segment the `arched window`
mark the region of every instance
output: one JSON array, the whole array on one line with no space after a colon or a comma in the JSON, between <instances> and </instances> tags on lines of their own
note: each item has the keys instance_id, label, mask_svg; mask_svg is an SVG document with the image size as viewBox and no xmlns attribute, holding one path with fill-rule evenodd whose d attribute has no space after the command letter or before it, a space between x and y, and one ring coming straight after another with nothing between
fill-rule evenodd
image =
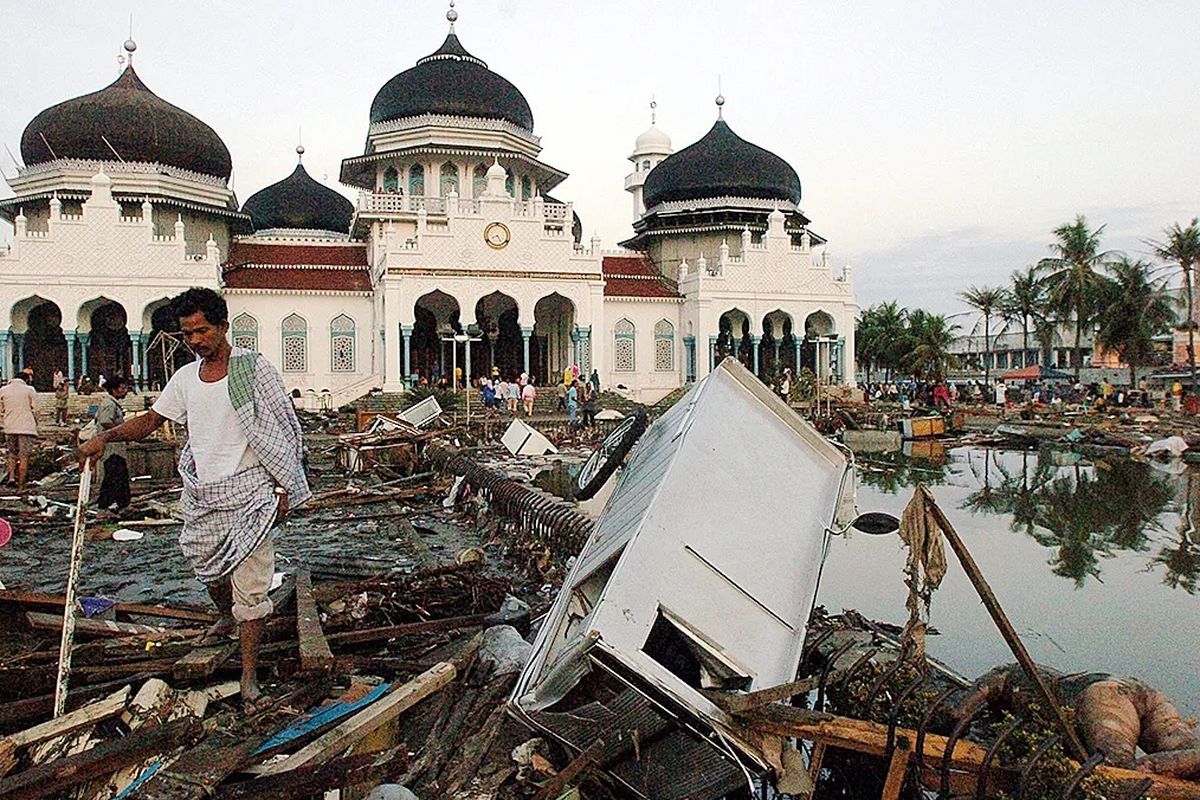
<instances>
[{"instance_id":1,"label":"arched window","mask_svg":"<svg viewBox=\"0 0 1200 800\"><path fill-rule=\"evenodd\" d=\"M479 164L474 168L472 185L473 191L473 197L478 198L482 196L486 190L487 186L487 172L488 166L485 164Z\"/></svg>"},{"instance_id":2,"label":"arched window","mask_svg":"<svg viewBox=\"0 0 1200 800\"><path fill-rule=\"evenodd\" d=\"M655 351L655 371L674 371L674 325L669 321L664 319L657 322L654 329Z\"/></svg>"},{"instance_id":3,"label":"arched window","mask_svg":"<svg viewBox=\"0 0 1200 800\"><path fill-rule=\"evenodd\" d=\"M635 371L635 327L632 322L627 319L622 319L615 324L614 331L614 353L613 362L615 371Z\"/></svg>"},{"instance_id":4,"label":"arched window","mask_svg":"<svg viewBox=\"0 0 1200 800\"><path fill-rule=\"evenodd\" d=\"M253 316L243 312L234 317L231 324L233 345L252 351L258 351L258 322Z\"/></svg>"},{"instance_id":5,"label":"arched window","mask_svg":"<svg viewBox=\"0 0 1200 800\"><path fill-rule=\"evenodd\" d=\"M284 318L281 324L282 342L282 366L284 372L307 372L307 323L304 318L296 314L291 314Z\"/></svg>"},{"instance_id":6,"label":"arched window","mask_svg":"<svg viewBox=\"0 0 1200 800\"><path fill-rule=\"evenodd\" d=\"M447 197L451 192L458 193L459 189L459 171L457 166L451 162L446 162L441 166L440 173L440 192L442 197Z\"/></svg>"},{"instance_id":7,"label":"arched window","mask_svg":"<svg viewBox=\"0 0 1200 800\"><path fill-rule=\"evenodd\" d=\"M409 179L408 183L410 196L421 197L425 195L425 181L424 170L421 164L414 164L409 170Z\"/></svg>"},{"instance_id":8,"label":"arched window","mask_svg":"<svg viewBox=\"0 0 1200 800\"><path fill-rule=\"evenodd\" d=\"M331 371L335 373L347 373L355 371L355 322L348 316L343 314L334 318L330 324L331 348Z\"/></svg>"},{"instance_id":9,"label":"arched window","mask_svg":"<svg viewBox=\"0 0 1200 800\"><path fill-rule=\"evenodd\" d=\"M526 201L530 199L532 195L532 182L529 176L525 176L521 178L521 200Z\"/></svg>"},{"instance_id":10,"label":"arched window","mask_svg":"<svg viewBox=\"0 0 1200 800\"><path fill-rule=\"evenodd\" d=\"M642 171L649 171L651 167L651 163L650 160L644 160L642 163Z\"/></svg>"},{"instance_id":11,"label":"arched window","mask_svg":"<svg viewBox=\"0 0 1200 800\"><path fill-rule=\"evenodd\" d=\"M386 193L395 193L399 191L399 173L395 168L390 166L384 171L383 182L383 191Z\"/></svg>"}]
</instances>

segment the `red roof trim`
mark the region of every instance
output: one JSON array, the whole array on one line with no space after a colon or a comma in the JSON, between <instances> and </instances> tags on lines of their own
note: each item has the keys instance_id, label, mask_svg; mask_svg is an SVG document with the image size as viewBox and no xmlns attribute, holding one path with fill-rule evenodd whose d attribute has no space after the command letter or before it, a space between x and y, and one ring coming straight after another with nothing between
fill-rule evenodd
<instances>
[{"instance_id":1,"label":"red roof trim","mask_svg":"<svg viewBox=\"0 0 1200 800\"><path fill-rule=\"evenodd\" d=\"M248 264L290 266L326 266L367 267L366 245L362 243L300 244L278 244L256 243L233 241L227 264L234 267Z\"/></svg>"},{"instance_id":2,"label":"red roof trim","mask_svg":"<svg viewBox=\"0 0 1200 800\"><path fill-rule=\"evenodd\" d=\"M370 292L372 288L369 272L364 269L297 267L262 267L231 267L224 272L224 283L227 288L242 289L272 289L281 290Z\"/></svg>"},{"instance_id":3,"label":"red roof trim","mask_svg":"<svg viewBox=\"0 0 1200 800\"><path fill-rule=\"evenodd\" d=\"M658 272L653 263L644 256L604 256L602 262L602 270L605 281L604 296L609 297L666 298L681 298L676 284Z\"/></svg>"}]
</instances>

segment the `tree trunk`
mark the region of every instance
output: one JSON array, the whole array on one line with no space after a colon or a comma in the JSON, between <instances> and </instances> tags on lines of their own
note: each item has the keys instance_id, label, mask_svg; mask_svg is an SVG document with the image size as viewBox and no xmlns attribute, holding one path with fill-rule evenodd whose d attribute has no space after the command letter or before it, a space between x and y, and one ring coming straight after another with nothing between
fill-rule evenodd
<instances>
[{"instance_id":1,"label":"tree trunk","mask_svg":"<svg viewBox=\"0 0 1200 800\"><path fill-rule=\"evenodd\" d=\"M1029 359L1028 350L1029 352L1028 343L1029 335L1028 318L1023 316L1022 322L1023 336L1022 367L1027 367Z\"/></svg>"},{"instance_id":2,"label":"tree trunk","mask_svg":"<svg viewBox=\"0 0 1200 800\"><path fill-rule=\"evenodd\" d=\"M1076 310L1073 356L1074 364L1074 371L1076 383L1080 383L1081 367L1081 341L1082 321L1081 308L1077 305Z\"/></svg>"},{"instance_id":3,"label":"tree trunk","mask_svg":"<svg viewBox=\"0 0 1200 800\"><path fill-rule=\"evenodd\" d=\"M1187 351L1191 382L1189 390L1194 393L1197 386L1197 373L1194 342L1195 326L1193 314L1193 290L1191 269L1190 265L1184 268L1185 284L1187 299L1187 316L1188 336Z\"/></svg>"},{"instance_id":4,"label":"tree trunk","mask_svg":"<svg viewBox=\"0 0 1200 800\"><path fill-rule=\"evenodd\" d=\"M990 343L989 339L990 333L990 314L984 313L985 333L984 373L985 385L990 385Z\"/></svg>"},{"instance_id":5,"label":"tree trunk","mask_svg":"<svg viewBox=\"0 0 1200 800\"><path fill-rule=\"evenodd\" d=\"M1130 371L1130 391L1132 392L1136 385L1136 365L1131 362L1129 367Z\"/></svg>"}]
</instances>

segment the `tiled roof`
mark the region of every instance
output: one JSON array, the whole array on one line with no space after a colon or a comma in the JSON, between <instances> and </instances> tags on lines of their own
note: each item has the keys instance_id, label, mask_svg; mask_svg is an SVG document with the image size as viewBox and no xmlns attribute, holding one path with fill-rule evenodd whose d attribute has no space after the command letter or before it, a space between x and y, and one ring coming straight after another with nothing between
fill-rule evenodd
<instances>
[{"instance_id":1,"label":"tiled roof","mask_svg":"<svg viewBox=\"0 0 1200 800\"><path fill-rule=\"evenodd\" d=\"M231 246L227 266L258 265L297 266L367 266L366 244L361 243L334 243L326 244L306 243L302 244L249 242L235 240Z\"/></svg>"},{"instance_id":2,"label":"tiled roof","mask_svg":"<svg viewBox=\"0 0 1200 800\"><path fill-rule=\"evenodd\" d=\"M608 297L680 298L676 284L665 278L645 256L603 256L602 267L605 283L604 295Z\"/></svg>"},{"instance_id":3,"label":"tiled roof","mask_svg":"<svg viewBox=\"0 0 1200 800\"><path fill-rule=\"evenodd\" d=\"M280 266L228 266L223 277L226 288L243 289L277 289L287 290L367 292L373 290L368 270L342 267Z\"/></svg>"}]
</instances>

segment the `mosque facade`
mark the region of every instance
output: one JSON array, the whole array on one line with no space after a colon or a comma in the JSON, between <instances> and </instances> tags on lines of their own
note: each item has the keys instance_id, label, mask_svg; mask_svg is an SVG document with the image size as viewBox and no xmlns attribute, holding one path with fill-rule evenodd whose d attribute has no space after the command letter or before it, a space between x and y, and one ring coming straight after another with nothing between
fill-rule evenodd
<instances>
[{"instance_id":1,"label":"mosque facade","mask_svg":"<svg viewBox=\"0 0 1200 800\"><path fill-rule=\"evenodd\" d=\"M68 376L128 374L141 386L153 387L189 354L174 346L169 298L191 285L220 289L228 300L233 343L261 352L279 367L290 390L309 401L339 404L378 388L391 393L459 367L469 375L528 373L540 386L552 383L572 364L646 402L707 374L723 357L734 356L769 382L786 369L808 368L829 382L853 383L854 290L849 267L832 270L824 244L800 208L801 184L793 168L776 155L737 136L721 114L704 138L678 151L654 124L636 139L624 188L632 196L633 230L619 250L603 250L596 238L584 242L580 215L553 195L568 173L540 160L541 144L526 97L460 43L450 9L450 32L440 48L384 83L371 105L364 153L343 159L339 182L357 192L355 202L312 178L304 169L302 147L294 173L239 203L230 187L232 157L216 131L153 93L133 69L134 42L125 42L130 61L114 84L48 108L28 123L19 145L23 164L8 182L15 195L0 202L0 214L15 228L12 245L0 251L0 372L5 378L29 364L43 390L56 369Z\"/></svg>"}]
</instances>

